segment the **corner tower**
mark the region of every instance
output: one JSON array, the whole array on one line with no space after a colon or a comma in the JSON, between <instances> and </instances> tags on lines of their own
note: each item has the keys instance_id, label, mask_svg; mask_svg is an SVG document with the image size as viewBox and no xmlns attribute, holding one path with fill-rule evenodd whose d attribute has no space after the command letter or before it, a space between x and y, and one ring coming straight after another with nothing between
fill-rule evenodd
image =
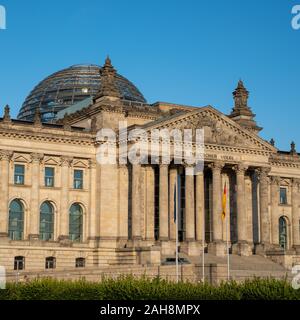
<instances>
[{"instance_id":1,"label":"corner tower","mask_svg":"<svg viewBox=\"0 0 300 320\"><path fill-rule=\"evenodd\" d=\"M237 87L233 93L234 101L234 106L231 113L228 118L230 118L246 129L257 134L258 133L263 129L257 125L256 121L254 120L255 116L248 104L249 93L245 87L242 80L239 80Z\"/></svg>"}]
</instances>

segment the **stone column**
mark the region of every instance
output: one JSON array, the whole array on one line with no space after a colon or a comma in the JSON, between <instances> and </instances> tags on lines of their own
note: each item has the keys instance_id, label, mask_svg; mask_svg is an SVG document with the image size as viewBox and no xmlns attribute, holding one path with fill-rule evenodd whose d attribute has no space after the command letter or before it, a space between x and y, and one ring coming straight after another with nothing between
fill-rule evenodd
<instances>
[{"instance_id":1,"label":"stone column","mask_svg":"<svg viewBox=\"0 0 300 320\"><path fill-rule=\"evenodd\" d=\"M262 168L258 170L259 178L259 190L260 212L260 244L257 246L256 251L259 255L260 253L264 254L266 250L270 249L270 230L271 226L270 223L270 219L268 207L268 174L271 170L268 168Z\"/></svg>"},{"instance_id":2,"label":"stone column","mask_svg":"<svg viewBox=\"0 0 300 320\"><path fill-rule=\"evenodd\" d=\"M194 187L194 175L188 175L187 172L189 172L191 168L190 166L186 166L185 185L185 223L186 235L185 240L189 242L191 241L195 241L195 206Z\"/></svg>"},{"instance_id":3,"label":"stone column","mask_svg":"<svg viewBox=\"0 0 300 320\"><path fill-rule=\"evenodd\" d=\"M196 240L202 243L205 242L205 236L204 232L205 228L204 229L205 224L204 209L205 209L204 204L204 176L203 172L199 172L196 176Z\"/></svg>"},{"instance_id":4,"label":"stone column","mask_svg":"<svg viewBox=\"0 0 300 320\"><path fill-rule=\"evenodd\" d=\"M292 240L293 246L296 249L297 253L300 253L300 242L299 231L300 215L300 211L299 206L300 202L299 198L300 196L299 192L300 184L300 179L293 179L292 188L292 232L293 236Z\"/></svg>"},{"instance_id":5,"label":"stone column","mask_svg":"<svg viewBox=\"0 0 300 320\"><path fill-rule=\"evenodd\" d=\"M97 164L95 160L90 158L89 163L89 170L90 182L89 186L90 190L90 205L89 226L89 231L87 236L89 241L92 243L98 240L99 234L99 221L97 217L97 209L96 203L97 199Z\"/></svg>"},{"instance_id":6,"label":"stone column","mask_svg":"<svg viewBox=\"0 0 300 320\"><path fill-rule=\"evenodd\" d=\"M224 256L226 252L225 251L225 244L222 240L222 215L221 217L222 211L222 186L221 171L224 166L224 162L217 161L210 165L211 170L212 168L213 180L213 220L213 242L209 244L208 249L210 253L220 256Z\"/></svg>"},{"instance_id":7,"label":"stone column","mask_svg":"<svg viewBox=\"0 0 300 320\"><path fill-rule=\"evenodd\" d=\"M272 239L271 243L275 246L279 246L279 217L278 210L279 196L280 178L278 177L273 176L269 179L271 179L271 228L272 234L271 239Z\"/></svg>"},{"instance_id":8,"label":"stone column","mask_svg":"<svg viewBox=\"0 0 300 320\"><path fill-rule=\"evenodd\" d=\"M168 226L169 222L168 203L168 192L169 194L168 185L168 165L166 164L160 164L159 171L159 236L160 240L164 241L169 239L169 231Z\"/></svg>"},{"instance_id":9,"label":"stone column","mask_svg":"<svg viewBox=\"0 0 300 320\"><path fill-rule=\"evenodd\" d=\"M0 213L0 237L8 237L8 225L9 215L8 204L9 198L8 200L9 184L9 164L13 153L9 151L3 150L0 151L1 173L1 177L0 181L1 185L0 191L1 189L1 197L0 206L1 210Z\"/></svg>"},{"instance_id":10,"label":"stone column","mask_svg":"<svg viewBox=\"0 0 300 320\"><path fill-rule=\"evenodd\" d=\"M247 241L247 216L245 192L245 174L247 167L242 164L238 164L234 169L236 173L237 193L236 191L237 197L237 223L238 243L233 246L233 249L235 253L246 256L251 255L251 248Z\"/></svg>"},{"instance_id":11,"label":"stone column","mask_svg":"<svg viewBox=\"0 0 300 320\"><path fill-rule=\"evenodd\" d=\"M31 155L31 161L32 165L31 170L31 199L29 215L30 231L29 236L28 236L30 240L38 240L39 238L39 229L40 213L39 194L40 172L40 163L43 158L43 154L33 153Z\"/></svg>"},{"instance_id":12,"label":"stone column","mask_svg":"<svg viewBox=\"0 0 300 320\"><path fill-rule=\"evenodd\" d=\"M154 242L154 227L155 205L155 176L154 169L152 166L148 166L147 169L147 176L146 197L146 221L145 225L146 231L146 240L148 240Z\"/></svg>"},{"instance_id":13,"label":"stone column","mask_svg":"<svg viewBox=\"0 0 300 320\"><path fill-rule=\"evenodd\" d=\"M133 164L132 167L132 238L134 241L137 240L141 240L141 217L140 219L141 212L140 191L141 193L140 179L141 169L141 165L139 164Z\"/></svg>"},{"instance_id":14,"label":"stone column","mask_svg":"<svg viewBox=\"0 0 300 320\"><path fill-rule=\"evenodd\" d=\"M60 210L60 226L59 230L60 230L59 240L64 241L69 239L69 186L70 188L69 183L70 167L72 164L73 158L69 157L62 157L61 160L61 187Z\"/></svg>"},{"instance_id":15,"label":"stone column","mask_svg":"<svg viewBox=\"0 0 300 320\"><path fill-rule=\"evenodd\" d=\"M128 193L129 195L128 188L128 167L126 164L122 164L120 165L119 166L119 217L118 222L119 220L118 235L118 239L121 240L127 241L128 239Z\"/></svg>"},{"instance_id":16,"label":"stone column","mask_svg":"<svg viewBox=\"0 0 300 320\"><path fill-rule=\"evenodd\" d=\"M174 190L176 184L177 186L177 181L176 181L178 173L177 170L177 168L170 168L169 173L170 171L169 178L169 205L170 217L169 222L170 240L176 241L176 224L174 220L174 209L175 211L174 204Z\"/></svg>"}]
</instances>

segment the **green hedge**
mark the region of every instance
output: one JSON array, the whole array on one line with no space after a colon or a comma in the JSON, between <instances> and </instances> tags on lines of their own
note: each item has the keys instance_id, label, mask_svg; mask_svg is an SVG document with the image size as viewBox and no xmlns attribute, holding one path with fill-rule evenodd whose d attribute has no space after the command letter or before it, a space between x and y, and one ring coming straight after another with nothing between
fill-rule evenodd
<instances>
[{"instance_id":1,"label":"green hedge","mask_svg":"<svg viewBox=\"0 0 300 320\"><path fill-rule=\"evenodd\" d=\"M87 282L83 280L79 281L59 281L51 279L36 280L28 283L8 284L6 290L0 290L0 300L167 300L171 299L206 300L234 300L249 299L253 300L257 299L262 300L300 300L300 290L294 290L288 281L280 280L265 280L259 279L237 283L233 281L228 283L224 282L217 286L213 286L207 283L203 284L198 284L183 282L178 284L165 280L157 279L149 280L145 278L141 279L137 279L128 275L115 280L109 279L102 279L102 281L97 283Z\"/></svg>"}]
</instances>

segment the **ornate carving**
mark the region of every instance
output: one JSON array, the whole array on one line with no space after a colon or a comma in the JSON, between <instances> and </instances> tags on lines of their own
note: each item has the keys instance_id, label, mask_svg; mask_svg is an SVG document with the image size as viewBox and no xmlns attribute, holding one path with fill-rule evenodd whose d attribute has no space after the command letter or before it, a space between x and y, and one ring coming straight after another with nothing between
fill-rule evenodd
<instances>
[{"instance_id":1,"label":"ornate carving","mask_svg":"<svg viewBox=\"0 0 300 320\"><path fill-rule=\"evenodd\" d=\"M268 178L268 175L271 170L271 168L267 167L260 167L262 168L256 169L256 172L260 180L264 180Z\"/></svg>"},{"instance_id":2,"label":"ornate carving","mask_svg":"<svg viewBox=\"0 0 300 320\"><path fill-rule=\"evenodd\" d=\"M66 156L62 156L61 159L61 166L66 166L71 167L73 162L73 158L71 157Z\"/></svg>"},{"instance_id":3,"label":"ornate carving","mask_svg":"<svg viewBox=\"0 0 300 320\"><path fill-rule=\"evenodd\" d=\"M89 168L93 169L97 167L96 166L97 163L95 159L89 159Z\"/></svg>"},{"instance_id":4,"label":"ornate carving","mask_svg":"<svg viewBox=\"0 0 300 320\"><path fill-rule=\"evenodd\" d=\"M10 123L11 121L10 113L10 109L9 105L6 105L4 109L4 113L3 120L4 123Z\"/></svg>"},{"instance_id":5,"label":"ornate carving","mask_svg":"<svg viewBox=\"0 0 300 320\"><path fill-rule=\"evenodd\" d=\"M292 186L298 188L300 187L300 179L298 178L293 178L292 181Z\"/></svg>"},{"instance_id":6,"label":"ornate carving","mask_svg":"<svg viewBox=\"0 0 300 320\"><path fill-rule=\"evenodd\" d=\"M238 164L234 166L233 165L233 169L236 173L237 174L242 174L244 175L248 168L249 167L241 163L239 164Z\"/></svg>"},{"instance_id":7,"label":"ornate carving","mask_svg":"<svg viewBox=\"0 0 300 320\"><path fill-rule=\"evenodd\" d=\"M109 57L107 57L104 65L101 69L100 71L101 77L101 85L100 90L97 95L95 99L106 96L120 98L121 96L115 82L116 76L116 71L112 65Z\"/></svg>"},{"instance_id":8,"label":"ornate carving","mask_svg":"<svg viewBox=\"0 0 300 320\"><path fill-rule=\"evenodd\" d=\"M31 157L31 161L34 163L39 163L43 160L44 156L44 154L36 153L31 153L30 155Z\"/></svg>"},{"instance_id":9,"label":"ornate carving","mask_svg":"<svg viewBox=\"0 0 300 320\"><path fill-rule=\"evenodd\" d=\"M270 179L270 183L273 185L279 186L280 185L280 181L281 181L280 177L276 176L271 176Z\"/></svg>"},{"instance_id":10,"label":"ornate carving","mask_svg":"<svg viewBox=\"0 0 300 320\"><path fill-rule=\"evenodd\" d=\"M41 115L40 108L37 108L35 111L34 122L34 126L36 127L40 127L42 126Z\"/></svg>"},{"instance_id":11,"label":"ornate carving","mask_svg":"<svg viewBox=\"0 0 300 320\"><path fill-rule=\"evenodd\" d=\"M216 161L212 163L207 166L213 170L211 171L221 171L223 168L225 164L224 162L220 161Z\"/></svg>"},{"instance_id":12,"label":"ornate carving","mask_svg":"<svg viewBox=\"0 0 300 320\"><path fill-rule=\"evenodd\" d=\"M4 150L0 150L0 160L10 161L13 155L13 152L12 151Z\"/></svg>"}]
</instances>

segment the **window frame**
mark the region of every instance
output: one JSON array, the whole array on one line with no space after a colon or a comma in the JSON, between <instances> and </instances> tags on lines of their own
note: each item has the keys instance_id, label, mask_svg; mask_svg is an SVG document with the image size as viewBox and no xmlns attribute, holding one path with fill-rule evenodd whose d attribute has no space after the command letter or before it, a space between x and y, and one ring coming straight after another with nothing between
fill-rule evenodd
<instances>
[{"instance_id":1,"label":"window frame","mask_svg":"<svg viewBox=\"0 0 300 320\"><path fill-rule=\"evenodd\" d=\"M8 232L9 238L13 241L22 241L24 238L25 215L25 211L23 203L18 199L14 199L10 202L9 206L8 211ZM20 205L21 211L12 211L12 206L14 202L19 204ZM15 234L16 234L21 236L16 237L15 238ZM15 214L15 217L11 217L12 214ZM16 224L16 228L12 228L14 224L15 226ZM21 218L17 216L20 214ZM16 229L18 230L13 230Z\"/></svg>"},{"instance_id":2,"label":"window frame","mask_svg":"<svg viewBox=\"0 0 300 320\"><path fill-rule=\"evenodd\" d=\"M82 205L78 203L74 203L70 206L69 211L69 239L74 242L82 242L83 240L84 220L84 211ZM80 210L80 216L79 214L75 215L75 214L71 212L72 208L76 207L77 205ZM76 224L72 221L76 221L76 219L80 219L80 224L77 224L77 227ZM79 232L70 232L77 229L78 227ZM71 214L72 215L76 216L74 220L74 216L72 220ZM73 227L76 226L76 228Z\"/></svg>"},{"instance_id":3,"label":"window frame","mask_svg":"<svg viewBox=\"0 0 300 320\"><path fill-rule=\"evenodd\" d=\"M47 270L56 269L56 258L54 257L46 257L45 260L45 269Z\"/></svg>"},{"instance_id":4,"label":"window frame","mask_svg":"<svg viewBox=\"0 0 300 320\"><path fill-rule=\"evenodd\" d=\"M73 174L73 189L78 190L83 190L84 188L84 170L80 169L74 169ZM76 172L80 172L81 174L81 178L76 178ZM75 184L78 182L80 183L80 186L79 187Z\"/></svg>"},{"instance_id":5,"label":"window frame","mask_svg":"<svg viewBox=\"0 0 300 320\"><path fill-rule=\"evenodd\" d=\"M54 167L46 166L44 170L44 186L48 188L52 188L55 187L55 169ZM47 170L47 169L51 169L53 173L53 176L48 175L46 174ZM52 179L52 184L50 185L47 184L47 179Z\"/></svg>"},{"instance_id":6,"label":"window frame","mask_svg":"<svg viewBox=\"0 0 300 320\"><path fill-rule=\"evenodd\" d=\"M41 241L53 241L54 239L54 234L55 220L55 216L54 211L55 213L54 207L51 202L47 201L45 201L41 204L40 209L40 218L39 233L39 237ZM47 229L46 227L42 228L42 223L44 223L48 226L51 225L50 232L42 232L42 229L48 230ZM52 216L52 220L42 221L42 214L45 215ZM50 209L51 207L51 212L45 212L47 211L42 212L43 206L44 205L49 205ZM42 237L42 235L52 235L49 237Z\"/></svg>"},{"instance_id":7,"label":"window frame","mask_svg":"<svg viewBox=\"0 0 300 320\"><path fill-rule=\"evenodd\" d=\"M284 186L280 186L279 189L279 204L282 205L287 205L288 203L288 188ZM281 193L284 189L285 195L284 193L284 197L282 197L282 193ZM283 199L284 201L281 200Z\"/></svg>"},{"instance_id":8,"label":"window frame","mask_svg":"<svg viewBox=\"0 0 300 320\"><path fill-rule=\"evenodd\" d=\"M24 186L25 184L25 165L23 164L15 163L14 166L14 185ZM17 168L21 168L23 169L23 173L17 173ZM19 182L18 183L17 178L20 178L21 176L21 182Z\"/></svg>"},{"instance_id":9,"label":"window frame","mask_svg":"<svg viewBox=\"0 0 300 320\"><path fill-rule=\"evenodd\" d=\"M79 257L75 259L75 268L85 268L86 263L86 259L81 257Z\"/></svg>"},{"instance_id":10,"label":"window frame","mask_svg":"<svg viewBox=\"0 0 300 320\"><path fill-rule=\"evenodd\" d=\"M23 256L15 256L14 259L14 270L17 271L21 270L25 270L25 257ZM21 263L22 267L20 269L19 267Z\"/></svg>"}]
</instances>

